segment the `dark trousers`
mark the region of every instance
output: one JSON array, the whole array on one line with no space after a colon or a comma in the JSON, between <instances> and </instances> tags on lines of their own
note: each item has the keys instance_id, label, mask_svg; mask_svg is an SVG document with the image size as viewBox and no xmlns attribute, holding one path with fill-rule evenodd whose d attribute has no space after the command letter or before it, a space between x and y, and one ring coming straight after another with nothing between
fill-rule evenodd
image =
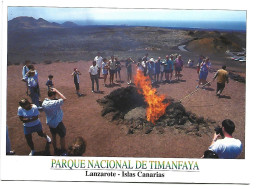
<instances>
[{"instance_id":1,"label":"dark trousers","mask_svg":"<svg viewBox=\"0 0 260 189\"><path fill-rule=\"evenodd\" d=\"M38 108L40 106L39 101L39 88L37 87L29 87L30 93L29 97L30 95L32 102L32 103L36 105Z\"/></svg>"},{"instance_id":2,"label":"dark trousers","mask_svg":"<svg viewBox=\"0 0 260 189\"><path fill-rule=\"evenodd\" d=\"M216 92L217 94L221 94L225 87L225 83L217 83L217 88Z\"/></svg>"},{"instance_id":3,"label":"dark trousers","mask_svg":"<svg viewBox=\"0 0 260 189\"><path fill-rule=\"evenodd\" d=\"M92 91L94 91L94 82L96 82L96 87L98 92L99 90L99 83L98 74L96 75L91 75L92 87Z\"/></svg>"}]
</instances>

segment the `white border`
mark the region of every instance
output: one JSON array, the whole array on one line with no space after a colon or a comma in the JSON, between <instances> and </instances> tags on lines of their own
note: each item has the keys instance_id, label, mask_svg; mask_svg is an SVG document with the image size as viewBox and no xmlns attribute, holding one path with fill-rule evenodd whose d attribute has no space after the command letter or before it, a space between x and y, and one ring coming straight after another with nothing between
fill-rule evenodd
<instances>
[{"instance_id":1,"label":"white border","mask_svg":"<svg viewBox=\"0 0 260 189\"><path fill-rule=\"evenodd\" d=\"M43 1L31 1L25 0L21 1L15 0L4 1L1 6L2 12L1 39L3 47L7 47L7 6L44 6L67 7L96 7L107 7L130 8L154 8L195 9L220 9L243 10L247 10L247 60L247 65L246 118L246 147L244 160L218 160L214 161L197 159L201 170L199 173L193 173L173 172L166 182L203 183L215 183L216 178L220 183L251 183L250 187L256 177L252 171L254 166L257 170L257 163L256 158L258 149L252 140L257 131L252 131L252 127L260 127L254 120L257 116L255 112L251 113L251 109L257 104L250 99L258 99L258 93L254 90L258 89L258 75L254 71L259 66L251 64L259 64L256 55L260 53L255 50L253 45L255 40L254 37L258 36L258 30L254 26L258 24L256 18L259 18L257 4L241 1L228 1L218 0L217 2L197 0L198 1L162 1L158 2L144 1L130 1L126 2L117 0L113 1L105 1L101 0L91 1L51 1L47 0ZM1 90L1 102L0 106L1 110L1 167L1 179L22 180L32 180L67 181L76 179L72 170L66 174L53 172L50 168L51 157L12 157L3 155L5 152L5 141L6 97L6 71L7 67L5 63L7 62L7 49L1 48L1 70L3 71L1 75ZM134 162L137 158L132 158Z\"/></svg>"}]
</instances>

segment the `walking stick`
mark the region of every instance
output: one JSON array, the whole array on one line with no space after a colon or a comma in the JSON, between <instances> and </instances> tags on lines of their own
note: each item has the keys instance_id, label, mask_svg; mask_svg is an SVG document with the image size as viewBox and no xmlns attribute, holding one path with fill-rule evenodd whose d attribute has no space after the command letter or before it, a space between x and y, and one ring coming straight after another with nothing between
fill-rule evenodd
<instances>
[{"instance_id":1,"label":"walking stick","mask_svg":"<svg viewBox=\"0 0 260 189\"><path fill-rule=\"evenodd\" d=\"M179 99L180 104L183 100L192 95L200 89L201 88L197 88L197 89L186 96L180 100ZM208 82L201 87L203 87L207 85L213 81L213 80Z\"/></svg>"}]
</instances>

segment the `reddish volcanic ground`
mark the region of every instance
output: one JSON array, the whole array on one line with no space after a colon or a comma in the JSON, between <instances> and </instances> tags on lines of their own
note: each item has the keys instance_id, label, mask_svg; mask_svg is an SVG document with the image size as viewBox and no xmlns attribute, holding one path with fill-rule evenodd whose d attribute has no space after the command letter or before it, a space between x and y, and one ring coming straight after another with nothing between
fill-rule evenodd
<instances>
[{"instance_id":1,"label":"reddish volcanic ground","mask_svg":"<svg viewBox=\"0 0 260 189\"><path fill-rule=\"evenodd\" d=\"M122 67L122 79L124 82L119 85L108 88L104 87L103 80L100 80L100 86L101 94L91 93L91 83L88 71L91 62L79 61L80 62L68 63L36 64L35 66L39 74L39 80L41 92L41 101L47 96L47 88L45 85L49 74L55 75L53 79L55 87L66 96L67 100L62 107L64 112L63 122L67 128L66 143L67 147L75 137L82 136L86 142L86 150L83 156L136 157L152 157L175 158L200 158L211 142L213 134L211 133L205 134L200 137L198 136L175 132L173 128L165 128L163 135L155 130L148 134L142 133L127 134L128 128L124 125L117 125L101 116L102 108L96 101L119 87L126 87L126 68ZM220 125L222 121L227 118L233 120L236 126L234 137L242 140L244 150L245 148L245 84L230 80L223 92L224 98L220 98L215 97L216 82L213 82L211 86L205 90L200 90L184 100L182 103L186 110L209 119L214 120ZM7 114L7 121L12 148L16 150L16 155L28 155L30 151L24 136L22 124L17 115L18 102L21 98L26 97L25 83L21 81L21 77L22 65L8 65ZM198 75L194 69L184 67L182 81L169 84L159 84L157 90L159 94L164 94L177 100L181 99L196 89ZM76 66L81 71L80 82L80 88L82 93L87 95L79 98L75 93L75 89L71 73ZM44 151L46 140L33 133L33 139L36 151ZM51 136L46 121L44 112L40 112L40 117L43 127L44 132ZM245 150L238 158L245 158ZM209 73L208 80L212 78L214 73ZM51 153L53 156L53 149L51 145Z\"/></svg>"}]
</instances>

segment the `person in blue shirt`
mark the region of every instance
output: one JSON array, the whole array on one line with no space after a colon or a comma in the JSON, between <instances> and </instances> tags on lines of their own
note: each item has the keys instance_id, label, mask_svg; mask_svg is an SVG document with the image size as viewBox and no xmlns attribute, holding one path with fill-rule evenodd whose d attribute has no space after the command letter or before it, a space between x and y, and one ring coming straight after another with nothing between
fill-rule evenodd
<instances>
[{"instance_id":1,"label":"person in blue shirt","mask_svg":"<svg viewBox=\"0 0 260 189\"><path fill-rule=\"evenodd\" d=\"M53 75L49 75L48 78L47 83L46 81L47 90L49 90L54 86L53 82L52 78L53 80Z\"/></svg>"},{"instance_id":2,"label":"person in blue shirt","mask_svg":"<svg viewBox=\"0 0 260 189\"><path fill-rule=\"evenodd\" d=\"M73 76L75 88L76 88L76 93L78 96L79 97L83 96L82 95L79 91L80 89L79 82L80 84L79 75L81 75L81 72L76 68L74 68L74 70L72 74L71 75Z\"/></svg>"},{"instance_id":3,"label":"person in blue shirt","mask_svg":"<svg viewBox=\"0 0 260 189\"><path fill-rule=\"evenodd\" d=\"M170 82L170 76L172 65L172 61L170 60L168 55L166 55L165 68L165 74L166 82Z\"/></svg>"},{"instance_id":4,"label":"person in blue shirt","mask_svg":"<svg viewBox=\"0 0 260 189\"><path fill-rule=\"evenodd\" d=\"M17 115L18 115L20 119L23 123L24 128L24 132L27 143L31 150L30 156L34 155L34 144L32 138L32 133L37 132L39 136L46 138L47 142L50 143L51 143L51 138L42 131L42 125L39 118L38 119L39 114L38 107L37 109L36 105L32 104L26 99L22 99L19 103L18 111Z\"/></svg>"},{"instance_id":5,"label":"person in blue shirt","mask_svg":"<svg viewBox=\"0 0 260 189\"><path fill-rule=\"evenodd\" d=\"M38 76L36 70L30 69L25 76L24 81L26 82L30 92L29 96L31 97L32 103L36 105L38 107L40 107L39 99L40 95L39 96L39 91Z\"/></svg>"}]
</instances>

